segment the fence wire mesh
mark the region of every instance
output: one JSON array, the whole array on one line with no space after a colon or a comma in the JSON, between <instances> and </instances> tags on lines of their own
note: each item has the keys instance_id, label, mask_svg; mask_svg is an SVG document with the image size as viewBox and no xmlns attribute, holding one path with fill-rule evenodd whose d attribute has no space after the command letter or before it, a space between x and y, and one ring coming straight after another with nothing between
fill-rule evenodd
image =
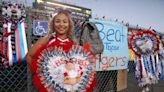
<instances>
[{"instance_id":1,"label":"fence wire mesh","mask_svg":"<svg viewBox=\"0 0 164 92\"><path fill-rule=\"evenodd\" d=\"M0 67L0 92L27 92L27 65L23 64L21 65L15 65L11 67L7 68L4 68L1 64Z\"/></svg>"},{"instance_id":2,"label":"fence wire mesh","mask_svg":"<svg viewBox=\"0 0 164 92\"><path fill-rule=\"evenodd\" d=\"M97 79L96 77L97 81L97 86L95 91L98 92L116 92L117 90L117 71L98 71L97 74Z\"/></svg>"}]
</instances>

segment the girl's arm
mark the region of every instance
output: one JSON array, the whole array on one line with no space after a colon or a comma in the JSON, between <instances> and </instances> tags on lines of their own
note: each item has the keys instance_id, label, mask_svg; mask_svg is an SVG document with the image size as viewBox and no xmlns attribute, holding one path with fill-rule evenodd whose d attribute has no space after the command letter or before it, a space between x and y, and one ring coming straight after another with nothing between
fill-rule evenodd
<instances>
[{"instance_id":1,"label":"girl's arm","mask_svg":"<svg viewBox=\"0 0 164 92\"><path fill-rule=\"evenodd\" d=\"M50 37L47 36L45 37L40 38L32 47L31 47L26 55L26 60L29 65L31 65L32 61L33 60L38 49L47 44L49 40L48 38Z\"/></svg>"}]
</instances>

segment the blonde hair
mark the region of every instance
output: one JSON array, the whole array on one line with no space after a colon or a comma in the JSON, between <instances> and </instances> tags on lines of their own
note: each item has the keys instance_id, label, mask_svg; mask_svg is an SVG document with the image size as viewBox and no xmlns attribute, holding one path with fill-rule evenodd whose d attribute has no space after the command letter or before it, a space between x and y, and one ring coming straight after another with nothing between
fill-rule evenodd
<instances>
[{"instance_id":1,"label":"blonde hair","mask_svg":"<svg viewBox=\"0 0 164 92\"><path fill-rule=\"evenodd\" d=\"M67 33L67 37L72 41L74 41L73 31L74 29L74 25L73 21L71 17L71 13L69 11L65 10L60 10L52 19L50 22L49 27L50 29L48 35L51 36L55 31L54 25L54 21L57 15L58 17L59 14L63 14L67 16L69 21L69 29Z\"/></svg>"}]
</instances>

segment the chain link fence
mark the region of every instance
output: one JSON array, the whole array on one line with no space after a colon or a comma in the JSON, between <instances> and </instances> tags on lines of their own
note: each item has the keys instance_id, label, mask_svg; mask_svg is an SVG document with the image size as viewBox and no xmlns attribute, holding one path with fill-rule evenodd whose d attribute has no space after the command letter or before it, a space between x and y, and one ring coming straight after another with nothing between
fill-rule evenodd
<instances>
[{"instance_id":1,"label":"chain link fence","mask_svg":"<svg viewBox=\"0 0 164 92\"><path fill-rule=\"evenodd\" d=\"M97 81L96 92L116 92L117 90L117 71L99 71L98 70L96 79Z\"/></svg>"},{"instance_id":2,"label":"chain link fence","mask_svg":"<svg viewBox=\"0 0 164 92\"><path fill-rule=\"evenodd\" d=\"M0 67L0 92L37 92L37 90L34 86L32 82L32 77L29 70L27 65L25 64L21 65L15 65L11 67L7 68L4 68L1 64ZM96 76L97 84L95 92L116 92L117 90L117 71L101 71L97 72L97 78Z\"/></svg>"},{"instance_id":3,"label":"chain link fence","mask_svg":"<svg viewBox=\"0 0 164 92\"><path fill-rule=\"evenodd\" d=\"M25 64L21 64L23 65L15 65L11 67L6 68L5 69L3 65L0 65L0 92L27 92L27 65Z\"/></svg>"}]
</instances>

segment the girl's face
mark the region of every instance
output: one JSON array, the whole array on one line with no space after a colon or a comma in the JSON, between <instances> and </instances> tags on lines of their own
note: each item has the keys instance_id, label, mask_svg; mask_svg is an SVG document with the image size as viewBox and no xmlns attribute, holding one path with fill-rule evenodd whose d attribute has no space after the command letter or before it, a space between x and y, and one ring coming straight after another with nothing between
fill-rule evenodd
<instances>
[{"instance_id":1,"label":"girl's face","mask_svg":"<svg viewBox=\"0 0 164 92\"><path fill-rule=\"evenodd\" d=\"M61 14L57 15L54 21L54 28L56 32L56 33L58 36L61 35L67 35L67 33L69 30L69 21L68 17L64 14Z\"/></svg>"}]
</instances>

